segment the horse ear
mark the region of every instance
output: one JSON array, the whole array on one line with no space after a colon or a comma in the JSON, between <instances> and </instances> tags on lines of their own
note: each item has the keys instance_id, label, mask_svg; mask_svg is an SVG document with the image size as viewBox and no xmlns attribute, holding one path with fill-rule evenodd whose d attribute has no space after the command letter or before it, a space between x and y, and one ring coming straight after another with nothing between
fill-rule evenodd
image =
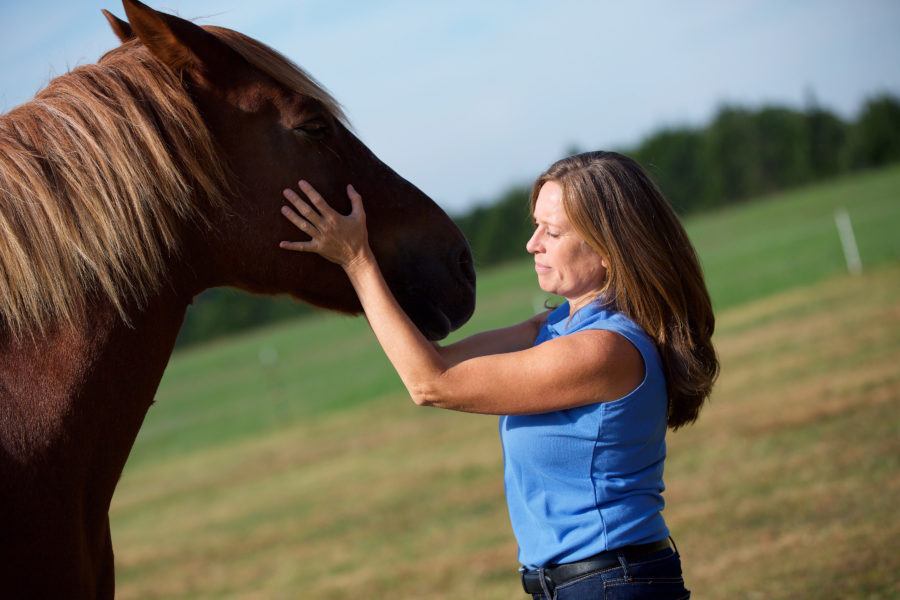
<instances>
[{"instance_id":1,"label":"horse ear","mask_svg":"<svg viewBox=\"0 0 900 600\"><path fill-rule=\"evenodd\" d=\"M174 70L181 71L194 70L203 73L203 77L214 78L219 74L227 80L230 69L234 69L233 59L240 56L211 34L196 24L181 18L154 10L137 0L122 0L131 27L136 35L150 50L155 56Z\"/></svg>"},{"instance_id":2,"label":"horse ear","mask_svg":"<svg viewBox=\"0 0 900 600\"><path fill-rule=\"evenodd\" d=\"M122 43L128 42L136 37L134 32L129 23L120 19L105 9L101 9L115 34Z\"/></svg>"},{"instance_id":3,"label":"horse ear","mask_svg":"<svg viewBox=\"0 0 900 600\"><path fill-rule=\"evenodd\" d=\"M202 63L191 48L191 40L199 36L194 30L207 35L201 28L187 21L152 9L137 0L123 0L123 5L131 27L136 35L150 50L158 58L175 70L179 71L198 66Z\"/></svg>"}]
</instances>

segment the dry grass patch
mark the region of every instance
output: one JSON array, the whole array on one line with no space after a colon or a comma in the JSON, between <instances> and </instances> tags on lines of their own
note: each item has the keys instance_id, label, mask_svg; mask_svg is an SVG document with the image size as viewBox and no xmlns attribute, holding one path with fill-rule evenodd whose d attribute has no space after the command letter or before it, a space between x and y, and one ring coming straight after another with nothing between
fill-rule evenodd
<instances>
[{"instance_id":1,"label":"dry grass patch","mask_svg":"<svg viewBox=\"0 0 900 600\"><path fill-rule=\"evenodd\" d=\"M667 518L685 557L686 576L699 598L892 598L900 596L896 573L900 571L900 561L885 551L900 533L900 521L895 516L900 490L900 308L900 270L893 266L858 278L843 278L809 289L786 294L722 315L718 345L724 369L713 399L696 426L670 437L669 485Z\"/></svg>"},{"instance_id":2,"label":"dry grass patch","mask_svg":"<svg viewBox=\"0 0 900 600\"><path fill-rule=\"evenodd\" d=\"M504 502L499 441L494 418L416 408L402 395L391 394L342 412L324 414L228 445L216 445L182 456L148 460L126 473L115 498L112 515L120 598L263 598L382 599L523 599L516 576L516 553ZM895 506L900 490L900 269L894 266L856 278L844 277L818 286L773 297L721 315L717 341L724 368L715 395L696 425L670 436L666 517L682 553L689 587L702 599L766 598L871 599L900 597L897 579L900 562L890 551L900 532Z\"/></svg>"}]
</instances>

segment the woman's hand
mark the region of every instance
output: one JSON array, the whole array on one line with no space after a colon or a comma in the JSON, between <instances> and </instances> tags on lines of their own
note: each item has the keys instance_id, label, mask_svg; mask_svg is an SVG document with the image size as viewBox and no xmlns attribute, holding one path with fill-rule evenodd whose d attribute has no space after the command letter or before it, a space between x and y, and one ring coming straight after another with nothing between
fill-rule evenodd
<instances>
[{"instance_id":1,"label":"woman's hand","mask_svg":"<svg viewBox=\"0 0 900 600\"><path fill-rule=\"evenodd\" d=\"M311 238L309 241L281 241L280 247L288 250L316 253L348 270L372 258L372 254L368 242L365 215L362 203L362 198L351 185L347 185L347 193L351 203L351 214L344 216L332 209L308 181L300 180L297 185L309 200L305 200L292 189L284 189L283 194L293 207L283 206L282 213L289 221Z\"/></svg>"}]
</instances>

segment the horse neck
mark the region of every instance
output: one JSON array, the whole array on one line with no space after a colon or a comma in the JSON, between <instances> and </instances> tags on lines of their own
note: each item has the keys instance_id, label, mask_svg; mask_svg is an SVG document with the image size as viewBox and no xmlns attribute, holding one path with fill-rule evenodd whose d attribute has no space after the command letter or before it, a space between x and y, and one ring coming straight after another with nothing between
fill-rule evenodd
<instances>
[{"instance_id":1,"label":"horse neck","mask_svg":"<svg viewBox=\"0 0 900 600\"><path fill-rule=\"evenodd\" d=\"M93 597L91 590L113 590L113 563L108 513L114 489L168 360L188 302L172 292L153 299L143 311L133 312L131 326L125 324L112 304L94 306L85 322L55 330L41 339L14 344L0 339L0 484L0 531L5 542L0 543L0 564L22 565L12 582L0 567L0 586L45 597L69 597L76 588ZM48 593L35 592L30 586L45 586Z\"/></svg>"},{"instance_id":2,"label":"horse neck","mask_svg":"<svg viewBox=\"0 0 900 600\"><path fill-rule=\"evenodd\" d=\"M143 310L135 311L130 325L123 322L115 308L109 303L97 303L85 320L74 325L58 328L40 339L0 343L0 362L5 366L0 372L0 436L8 453L7 458L23 467L34 468L38 465L53 465L59 476L71 478L72 494L90 494L89 504L107 509L116 483L158 386L183 320L188 301L172 291L151 299Z\"/></svg>"}]
</instances>

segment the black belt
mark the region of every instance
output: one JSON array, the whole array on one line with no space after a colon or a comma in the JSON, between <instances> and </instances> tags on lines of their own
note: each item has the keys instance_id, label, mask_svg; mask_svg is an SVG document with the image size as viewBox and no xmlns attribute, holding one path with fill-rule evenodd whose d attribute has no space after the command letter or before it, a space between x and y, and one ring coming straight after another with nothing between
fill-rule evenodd
<instances>
[{"instance_id":1,"label":"black belt","mask_svg":"<svg viewBox=\"0 0 900 600\"><path fill-rule=\"evenodd\" d=\"M665 538L656 542L628 546L613 550L609 550L580 561L547 567L543 569L543 575L549 592L566 582L582 576L614 567L620 566L618 555L623 554L626 561L631 562L650 555L670 548L669 539ZM540 570L528 570L523 567L520 569L522 584L525 592L531 594L539 594L545 592L540 582Z\"/></svg>"}]
</instances>

